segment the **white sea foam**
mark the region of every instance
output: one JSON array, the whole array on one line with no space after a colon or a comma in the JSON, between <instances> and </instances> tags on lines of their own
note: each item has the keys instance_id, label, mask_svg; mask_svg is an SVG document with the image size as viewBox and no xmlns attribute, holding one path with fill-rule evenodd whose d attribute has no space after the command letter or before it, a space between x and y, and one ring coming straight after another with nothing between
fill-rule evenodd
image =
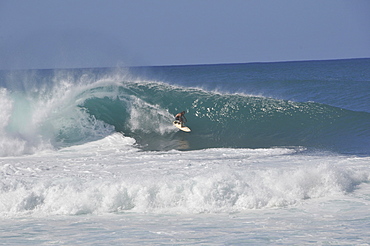
<instances>
[{"instance_id":1,"label":"white sea foam","mask_svg":"<svg viewBox=\"0 0 370 246\"><path fill-rule=\"evenodd\" d=\"M247 149L213 149L196 151L142 152L135 148L133 139L117 133L98 141L66 148L59 151L32 156L1 159L0 168L1 179L0 196L0 217L5 217L92 214L102 214L122 212L149 213L176 213L187 214L202 213L245 212L252 209L280 208L299 205L308 200L323 198L344 197L353 192L359 185L369 181L369 169L362 170L337 164L340 162L352 162L345 157L323 157L313 156L311 161L306 160L311 157L294 154L297 150L280 148L251 150Z\"/></svg>"}]
</instances>

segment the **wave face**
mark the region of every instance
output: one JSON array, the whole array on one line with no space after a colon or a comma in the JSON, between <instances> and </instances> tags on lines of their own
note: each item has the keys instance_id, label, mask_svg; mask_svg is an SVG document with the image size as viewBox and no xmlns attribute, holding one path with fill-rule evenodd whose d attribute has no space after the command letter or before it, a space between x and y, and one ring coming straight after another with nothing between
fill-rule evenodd
<instances>
[{"instance_id":1,"label":"wave face","mask_svg":"<svg viewBox=\"0 0 370 246\"><path fill-rule=\"evenodd\" d=\"M47 149L52 149L79 144L103 138L115 132L120 132L135 139L139 147L148 150L223 148L267 148L279 146L299 146L327 151L368 154L370 149L370 113L365 111L356 111L317 102L281 99L263 96L250 95L245 92L223 92L218 88L209 89L192 86L177 85L133 76L127 71L108 69L91 69L89 70L45 70L9 72L1 74L2 86L0 93L1 112L0 135L0 156L6 156L28 154ZM180 132L172 126L173 115L183 110L187 112L188 125L193 131L189 134Z\"/></svg>"},{"instance_id":2,"label":"wave face","mask_svg":"<svg viewBox=\"0 0 370 246\"><path fill-rule=\"evenodd\" d=\"M91 98L85 101L83 105L87 112L97 119L114 126L116 130L124 133L137 139L140 144L150 149L163 148L180 148L185 145L184 149L198 149L216 147L234 147L261 148L280 146L303 146L329 150L354 151L369 147L370 127L370 114L365 112L356 112L318 103L308 102L296 102L238 94L225 94L205 91L200 89L191 89L171 86L167 84L150 82L152 83L127 83L117 88L117 97ZM173 131L171 124L173 114L184 109L187 111L188 126L193 130L191 134Z\"/></svg>"}]
</instances>

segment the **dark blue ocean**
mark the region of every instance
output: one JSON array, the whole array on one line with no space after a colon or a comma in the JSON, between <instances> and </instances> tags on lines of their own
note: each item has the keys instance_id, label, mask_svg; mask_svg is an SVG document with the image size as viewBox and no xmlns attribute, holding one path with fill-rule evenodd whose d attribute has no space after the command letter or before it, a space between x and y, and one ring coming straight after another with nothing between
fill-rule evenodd
<instances>
[{"instance_id":1,"label":"dark blue ocean","mask_svg":"<svg viewBox=\"0 0 370 246\"><path fill-rule=\"evenodd\" d=\"M370 221L369 211L370 197L370 59L233 64L112 68L57 69L0 71L0 244L9 245L264 245L368 245ZM187 126L193 130L189 133L179 131L172 123L175 114L186 110Z\"/></svg>"}]
</instances>

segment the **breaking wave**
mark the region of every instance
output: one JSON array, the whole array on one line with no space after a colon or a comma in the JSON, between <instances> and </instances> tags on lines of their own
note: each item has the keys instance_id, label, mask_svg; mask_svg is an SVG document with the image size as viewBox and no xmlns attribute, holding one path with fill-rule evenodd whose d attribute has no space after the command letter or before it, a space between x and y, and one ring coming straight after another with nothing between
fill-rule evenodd
<instances>
[{"instance_id":1,"label":"breaking wave","mask_svg":"<svg viewBox=\"0 0 370 246\"><path fill-rule=\"evenodd\" d=\"M244 94L209 91L200 88L171 85L163 82L151 81L130 77L126 71L96 74L91 70L46 71L40 70L31 75L23 76L18 75L11 78L13 83L5 83L0 90L1 115L0 132L0 156L29 154L44 149L65 147L100 139L116 132L121 132L126 136L134 138L141 148L151 150L186 149L199 149L221 147L267 148L277 146L302 146L335 151L364 153L370 149L370 113L353 111L314 102L297 102ZM185 109L188 125L192 130L191 134L179 132L172 125L173 115Z\"/></svg>"}]
</instances>

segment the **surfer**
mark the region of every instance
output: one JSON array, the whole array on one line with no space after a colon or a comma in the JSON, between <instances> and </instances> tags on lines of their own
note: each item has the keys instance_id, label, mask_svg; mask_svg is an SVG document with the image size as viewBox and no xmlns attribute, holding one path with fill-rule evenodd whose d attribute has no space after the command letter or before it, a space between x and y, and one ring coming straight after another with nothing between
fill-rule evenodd
<instances>
[{"instance_id":1,"label":"surfer","mask_svg":"<svg viewBox=\"0 0 370 246\"><path fill-rule=\"evenodd\" d=\"M183 125L183 123L187 122L187 120L185 116L184 117L185 111L182 111L182 112L175 115L175 121L179 121L181 124L182 127Z\"/></svg>"}]
</instances>

